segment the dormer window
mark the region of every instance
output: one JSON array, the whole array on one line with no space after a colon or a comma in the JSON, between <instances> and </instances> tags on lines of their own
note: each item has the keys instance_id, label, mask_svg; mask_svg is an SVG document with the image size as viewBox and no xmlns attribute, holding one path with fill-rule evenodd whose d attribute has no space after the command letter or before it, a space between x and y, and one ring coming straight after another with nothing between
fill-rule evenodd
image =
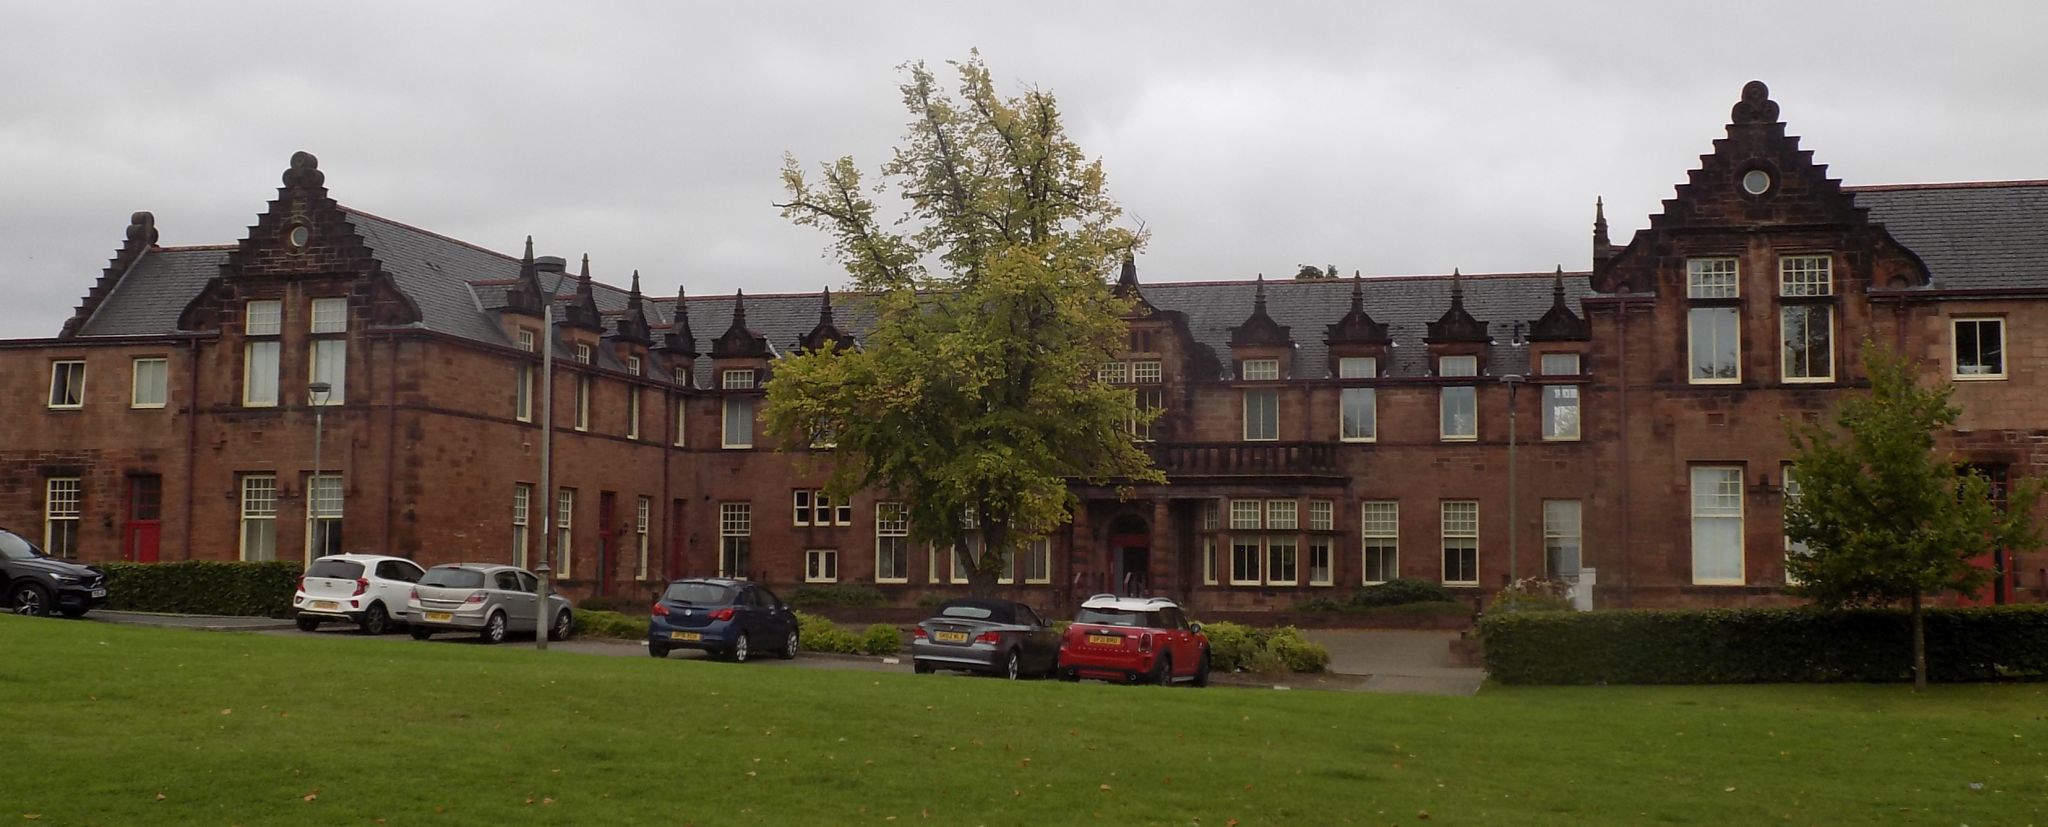
<instances>
[{"instance_id":1,"label":"dormer window","mask_svg":"<svg viewBox=\"0 0 2048 827\"><path fill-rule=\"evenodd\" d=\"M577 362L585 364L590 364L592 360L592 354L590 345L580 343L576 345L575 354L575 358Z\"/></svg>"},{"instance_id":2,"label":"dormer window","mask_svg":"<svg viewBox=\"0 0 2048 827\"><path fill-rule=\"evenodd\" d=\"M642 375L642 362L639 356L627 356L626 363L629 374L636 376Z\"/></svg>"},{"instance_id":3,"label":"dormer window","mask_svg":"<svg viewBox=\"0 0 2048 827\"><path fill-rule=\"evenodd\" d=\"M1242 378L1249 381L1277 381L1281 378L1278 359L1259 359L1257 360L1246 360L1242 362Z\"/></svg>"},{"instance_id":4,"label":"dormer window","mask_svg":"<svg viewBox=\"0 0 2048 827\"><path fill-rule=\"evenodd\" d=\"M1363 379L1376 378L1378 374L1377 367L1377 359L1373 357L1346 357L1338 359L1338 374L1340 379Z\"/></svg>"},{"instance_id":5,"label":"dormer window","mask_svg":"<svg viewBox=\"0 0 2048 827\"><path fill-rule=\"evenodd\" d=\"M734 369L723 371L722 376L722 387L727 390L741 390L754 389L756 385L756 371L751 369Z\"/></svg>"}]
</instances>

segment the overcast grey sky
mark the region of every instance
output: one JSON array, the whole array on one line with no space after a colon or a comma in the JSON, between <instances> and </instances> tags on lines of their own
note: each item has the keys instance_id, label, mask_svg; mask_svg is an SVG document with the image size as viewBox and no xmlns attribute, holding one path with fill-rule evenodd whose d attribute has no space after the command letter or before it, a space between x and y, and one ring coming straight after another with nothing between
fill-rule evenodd
<instances>
[{"instance_id":1,"label":"overcast grey sky","mask_svg":"<svg viewBox=\"0 0 2048 827\"><path fill-rule=\"evenodd\" d=\"M1593 4L1137 3L249 3L65 2L0 6L0 205L0 338L53 336L117 247L131 211L153 210L165 245L234 243L271 197L294 149L314 152L341 203L509 253L530 233L542 254L591 255L597 277L619 284L637 267L651 292L796 291L843 283L819 233L787 224L773 207L783 152L813 163L849 154L873 170L904 130L897 65L920 58L936 65L979 47L999 82L1053 90L1081 147L1105 162L1111 192L1155 233L1139 267L1147 281L1289 276L1300 262L1380 274L1521 271L1588 267L1592 200L1604 195L1617 242L1626 240L1718 137L1744 81L1766 80L1792 131L1848 184L2048 178L2048 53L2038 47L2048 4L1809 3Z\"/></svg>"}]
</instances>

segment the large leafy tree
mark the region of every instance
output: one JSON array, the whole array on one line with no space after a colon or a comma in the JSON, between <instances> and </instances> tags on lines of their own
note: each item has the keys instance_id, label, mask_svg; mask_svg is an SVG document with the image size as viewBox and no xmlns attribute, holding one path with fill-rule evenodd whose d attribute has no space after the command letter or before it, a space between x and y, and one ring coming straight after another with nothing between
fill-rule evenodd
<instances>
[{"instance_id":1,"label":"large leafy tree","mask_svg":"<svg viewBox=\"0 0 2048 827\"><path fill-rule=\"evenodd\" d=\"M792 157L783 168L785 218L826 231L857 292L848 298L875 321L856 349L824 349L784 358L775 367L764 410L767 433L796 451L828 441L833 448L811 455L829 466L834 496L870 489L907 504L912 542L962 549L974 593L989 594L1019 548L1070 519L1070 481L1164 480L1131 439L1132 395L1095 381L1096 368L1122 348L1126 304L1107 290L1106 275L1142 241L1142 234L1119 226L1120 209L1106 193L1100 161L1090 161L1066 134L1054 96L1036 88L1008 98L998 93L978 54L957 64L957 98L921 63L907 65L901 100L911 115L908 136L881 170L884 185L869 188L851 157L821 166L813 177ZM902 217L885 228L874 196L894 185Z\"/></svg>"},{"instance_id":2,"label":"large leafy tree","mask_svg":"<svg viewBox=\"0 0 2048 827\"><path fill-rule=\"evenodd\" d=\"M1828 607L1911 604L1912 656L1916 689L1927 686L1922 602L1943 592L1973 593L1996 574L1972 561L1999 548L2030 548L2040 541L2032 517L2040 488L2031 480L2012 488L2003 509L1993 498L1989 481L1937 448L1936 432L1954 424L1961 410L1952 403L1953 385L1921 386L1914 363L1867 342L1862 349L1871 387L1842 400L1828 419L1790 426L1796 496L1787 499L1786 535L1806 548L1786 561L1793 591Z\"/></svg>"}]
</instances>

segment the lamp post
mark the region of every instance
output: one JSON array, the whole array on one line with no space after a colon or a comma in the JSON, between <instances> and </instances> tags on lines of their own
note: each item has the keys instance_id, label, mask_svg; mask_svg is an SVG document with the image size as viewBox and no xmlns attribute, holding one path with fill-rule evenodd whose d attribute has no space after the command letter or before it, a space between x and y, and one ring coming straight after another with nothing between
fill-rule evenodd
<instances>
[{"instance_id":1,"label":"lamp post","mask_svg":"<svg viewBox=\"0 0 2048 827\"><path fill-rule=\"evenodd\" d=\"M325 538L317 533L317 519L319 504L317 491L310 490L319 485L322 469L322 452L324 417L324 410L331 392L331 385L326 382L311 382L308 386L308 401L315 414L316 422L315 452L312 473L309 479L307 495L307 512L309 544L307 554L309 566L313 554L312 543L317 540L325 552Z\"/></svg>"},{"instance_id":2,"label":"lamp post","mask_svg":"<svg viewBox=\"0 0 2048 827\"><path fill-rule=\"evenodd\" d=\"M558 504L551 477L551 450L553 426L552 409L552 370L554 335L553 307L555 292L542 297L542 330L537 343L542 355L540 491L542 536L539 547L539 562L534 570L538 583L536 593L537 607L535 615L536 649L545 652L548 647L548 627L551 611L549 600L551 569L549 563L552 548L553 520ZM562 279L558 277L554 290L559 291Z\"/></svg>"},{"instance_id":3,"label":"lamp post","mask_svg":"<svg viewBox=\"0 0 2048 827\"><path fill-rule=\"evenodd\" d=\"M1510 374L1501 377L1500 381L1507 387L1509 394L1509 420L1510 426L1508 456L1508 513L1509 571L1511 584L1518 579L1517 560L1517 500L1516 485L1518 432L1517 427L1517 389L1526 378L1518 374Z\"/></svg>"}]
</instances>

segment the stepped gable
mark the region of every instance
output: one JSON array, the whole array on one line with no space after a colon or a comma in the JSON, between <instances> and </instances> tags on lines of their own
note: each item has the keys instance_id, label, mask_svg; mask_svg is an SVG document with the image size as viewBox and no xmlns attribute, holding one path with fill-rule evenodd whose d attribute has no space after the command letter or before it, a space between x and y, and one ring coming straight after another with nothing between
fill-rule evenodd
<instances>
[{"instance_id":1,"label":"stepped gable","mask_svg":"<svg viewBox=\"0 0 2048 827\"><path fill-rule=\"evenodd\" d=\"M1533 341L1589 341L1591 337L1591 323L1574 312L1566 301L1565 276L1560 265L1554 275L1552 306L1542 316L1531 324L1528 338Z\"/></svg>"},{"instance_id":2,"label":"stepped gable","mask_svg":"<svg viewBox=\"0 0 2048 827\"><path fill-rule=\"evenodd\" d=\"M147 255L157 249L158 232L155 227L155 216L146 210L132 213L130 223L125 232L125 240L94 285L76 308L72 317L65 321L58 338L73 338L125 276Z\"/></svg>"}]
</instances>

